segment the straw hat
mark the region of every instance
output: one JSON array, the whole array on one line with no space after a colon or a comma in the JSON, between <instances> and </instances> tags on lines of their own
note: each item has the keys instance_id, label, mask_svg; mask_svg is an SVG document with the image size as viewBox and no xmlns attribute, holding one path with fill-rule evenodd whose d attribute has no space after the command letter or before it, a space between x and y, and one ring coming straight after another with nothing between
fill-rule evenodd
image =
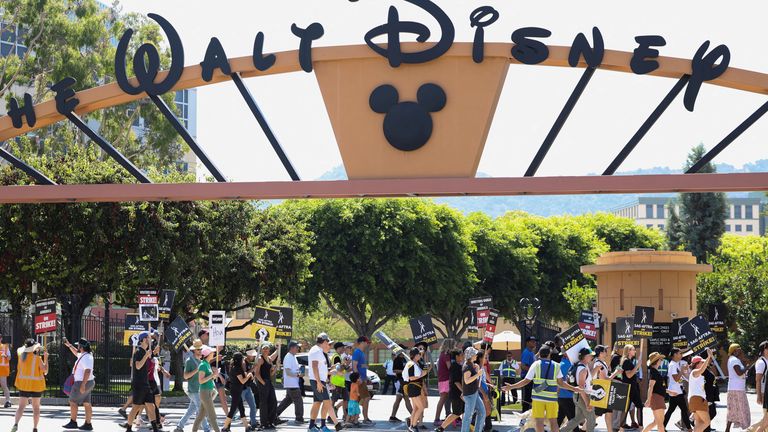
<instances>
[{"instance_id":1,"label":"straw hat","mask_svg":"<svg viewBox=\"0 0 768 432\"><path fill-rule=\"evenodd\" d=\"M199 339L195 339L193 342L192 348L191 346L189 349L191 351L198 350L202 350L203 346L204 346L201 340Z\"/></svg>"},{"instance_id":2,"label":"straw hat","mask_svg":"<svg viewBox=\"0 0 768 432\"><path fill-rule=\"evenodd\" d=\"M650 354L647 364L649 367L658 361L664 359L666 356L657 352L654 352Z\"/></svg>"},{"instance_id":3,"label":"straw hat","mask_svg":"<svg viewBox=\"0 0 768 432\"><path fill-rule=\"evenodd\" d=\"M728 352L729 356L732 355L737 350L741 348L739 344L735 344L735 343L729 346Z\"/></svg>"}]
</instances>

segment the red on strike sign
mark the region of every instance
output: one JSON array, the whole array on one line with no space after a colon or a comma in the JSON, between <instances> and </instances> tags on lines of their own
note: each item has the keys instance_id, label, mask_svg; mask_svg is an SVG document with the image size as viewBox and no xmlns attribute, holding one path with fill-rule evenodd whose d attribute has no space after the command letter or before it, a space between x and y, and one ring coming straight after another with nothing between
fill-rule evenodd
<instances>
[{"instance_id":1,"label":"red on strike sign","mask_svg":"<svg viewBox=\"0 0 768 432\"><path fill-rule=\"evenodd\" d=\"M141 290L139 294L138 301L139 305L150 305L159 303L159 298L157 290Z\"/></svg>"},{"instance_id":2,"label":"red on strike sign","mask_svg":"<svg viewBox=\"0 0 768 432\"><path fill-rule=\"evenodd\" d=\"M40 334L52 332L55 332L57 328L57 318L55 313L38 316L35 316L35 334Z\"/></svg>"}]
</instances>

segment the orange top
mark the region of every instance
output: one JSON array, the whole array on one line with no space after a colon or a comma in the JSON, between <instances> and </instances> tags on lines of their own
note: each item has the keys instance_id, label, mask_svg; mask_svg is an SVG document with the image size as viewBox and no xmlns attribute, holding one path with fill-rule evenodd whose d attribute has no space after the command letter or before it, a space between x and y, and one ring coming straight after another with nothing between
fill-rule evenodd
<instances>
[{"instance_id":1,"label":"orange top","mask_svg":"<svg viewBox=\"0 0 768 432\"><path fill-rule=\"evenodd\" d=\"M350 390L350 400L357 401L359 401L359 384L357 383L351 383Z\"/></svg>"}]
</instances>

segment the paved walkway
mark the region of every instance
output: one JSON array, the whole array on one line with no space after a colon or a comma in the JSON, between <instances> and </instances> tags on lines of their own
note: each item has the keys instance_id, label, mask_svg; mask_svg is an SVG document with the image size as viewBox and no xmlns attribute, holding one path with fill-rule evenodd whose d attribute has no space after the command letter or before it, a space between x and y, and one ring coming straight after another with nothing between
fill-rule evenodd
<instances>
[{"instance_id":1,"label":"paved walkway","mask_svg":"<svg viewBox=\"0 0 768 432\"><path fill-rule=\"evenodd\" d=\"M372 419L378 423L374 426L355 429L361 431L372 430L381 431L385 430L400 431L405 431L405 427L402 423L396 424L386 421L389 417L394 397L388 396L378 396L372 401L370 414ZM57 432L65 430L60 427L68 422L68 407L43 407L39 432ZM124 430L118 426L124 420L118 415L116 407L95 407L93 424L95 431L119 431ZM501 422L494 422L494 428L501 432L505 432L516 429L520 421L519 415L503 413ZM13 424L15 407L8 409L0 408L0 432L9 431ZM163 430L172 432L176 423L183 414L185 410L178 408L162 409L170 423ZM717 432L723 432L725 428L726 410L723 401L718 407L718 416L714 419L713 426ZM31 408L27 408L27 413L20 423L19 432L27 432L32 430ZM433 428L432 422L437 401L437 397L430 397L430 407L427 412L426 418L430 432ZM752 419L753 423L757 422L762 416L753 394L749 398L752 410ZM280 430L291 431L306 430L305 426L295 426L288 424L280 426ZM673 424L680 418L675 413L669 425L671 431L678 431ZM402 403L397 417L403 419L408 415ZM289 407L282 417L289 420L292 418L293 408ZM305 399L305 416L308 416L310 406L309 399ZM603 420L598 420L598 431L605 431L605 426ZM233 431L243 430L242 425L238 424L232 427ZM652 418L650 411L646 409L644 415L646 419ZM283 392L278 390L278 401L282 399ZM186 427L184 431L191 431L191 424ZM216 413L223 419L223 415L220 410Z\"/></svg>"}]
</instances>

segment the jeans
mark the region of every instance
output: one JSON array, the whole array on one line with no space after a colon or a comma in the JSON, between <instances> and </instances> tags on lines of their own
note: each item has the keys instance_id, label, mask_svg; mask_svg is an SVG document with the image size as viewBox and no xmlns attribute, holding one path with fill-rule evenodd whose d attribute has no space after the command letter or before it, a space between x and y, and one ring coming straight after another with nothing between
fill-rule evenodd
<instances>
[{"instance_id":1,"label":"jeans","mask_svg":"<svg viewBox=\"0 0 768 432\"><path fill-rule=\"evenodd\" d=\"M179 421L176 428L183 429L189 420L194 414L196 417L199 412L200 404L200 393L187 393L187 395L190 400L187 410L183 416ZM202 424L203 430L206 432L210 432L210 427L208 423L207 419L203 419Z\"/></svg>"},{"instance_id":2,"label":"jeans","mask_svg":"<svg viewBox=\"0 0 768 432\"><path fill-rule=\"evenodd\" d=\"M254 426L257 422L256 415L257 407L253 391L250 387L246 386L242 393L242 400L249 405L249 410L250 424Z\"/></svg>"},{"instance_id":3,"label":"jeans","mask_svg":"<svg viewBox=\"0 0 768 432\"><path fill-rule=\"evenodd\" d=\"M479 392L479 391L469 395L464 395L465 409L462 423L461 432L469 432L471 423L472 415L476 414L474 431L480 431L484 430L484 426L486 415L484 404Z\"/></svg>"},{"instance_id":4,"label":"jeans","mask_svg":"<svg viewBox=\"0 0 768 432\"><path fill-rule=\"evenodd\" d=\"M533 384L532 382L523 387L522 396L523 403L522 404L522 408L521 412L525 412L529 411L532 407L532 396Z\"/></svg>"},{"instance_id":5,"label":"jeans","mask_svg":"<svg viewBox=\"0 0 768 432\"><path fill-rule=\"evenodd\" d=\"M594 432L596 417L594 409L588 410L585 401L579 394L575 394L573 398L575 405L576 413L574 418L570 419L564 428L561 428L561 432L570 432L576 429L582 421L584 421L587 432Z\"/></svg>"},{"instance_id":6,"label":"jeans","mask_svg":"<svg viewBox=\"0 0 768 432\"><path fill-rule=\"evenodd\" d=\"M684 426L688 429L692 429L689 417L690 417L689 412L687 401L685 394L681 394L676 396L670 396L669 401L669 406L665 414L664 421L664 426L666 426L675 410L678 406L680 410L681 420Z\"/></svg>"},{"instance_id":7,"label":"jeans","mask_svg":"<svg viewBox=\"0 0 768 432\"><path fill-rule=\"evenodd\" d=\"M301 391L299 388L286 388L286 394L285 398L281 401L277 409L277 414L278 418L293 402L295 410L295 420L302 422L304 415L304 409Z\"/></svg>"},{"instance_id":8,"label":"jeans","mask_svg":"<svg viewBox=\"0 0 768 432\"><path fill-rule=\"evenodd\" d=\"M192 431L197 432L203 419L207 419L210 426L215 432L221 432L217 422L213 399L217 392L216 390L209 390L201 389L199 394L200 398L200 408L193 425Z\"/></svg>"},{"instance_id":9,"label":"jeans","mask_svg":"<svg viewBox=\"0 0 768 432\"><path fill-rule=\"evenodd\" d=\"M394 395L396 392L395 383L397 379L396 375L386 375L381 393L382 395L386 395L388 392L390 385L392 386L392 390L391 394Z\"/></svg>"}]
</instances>

